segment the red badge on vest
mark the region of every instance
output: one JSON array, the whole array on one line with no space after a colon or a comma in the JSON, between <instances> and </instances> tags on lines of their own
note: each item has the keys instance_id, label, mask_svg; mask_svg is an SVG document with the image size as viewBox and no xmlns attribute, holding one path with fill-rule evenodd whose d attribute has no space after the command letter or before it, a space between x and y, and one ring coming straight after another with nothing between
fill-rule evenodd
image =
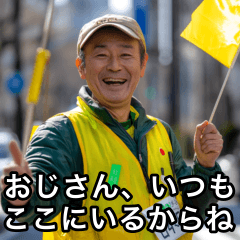
<instances>
[{"instance_id":1,"label":"red badge on vest","mask_svg":"<svg viewBox=\"0 0 240 240\"><path fill-rule=\"evenodd\" d=\"M164 156L165 155L165 151L161 148L159 149L161 154Z\"/></svg>"}]
</instances>

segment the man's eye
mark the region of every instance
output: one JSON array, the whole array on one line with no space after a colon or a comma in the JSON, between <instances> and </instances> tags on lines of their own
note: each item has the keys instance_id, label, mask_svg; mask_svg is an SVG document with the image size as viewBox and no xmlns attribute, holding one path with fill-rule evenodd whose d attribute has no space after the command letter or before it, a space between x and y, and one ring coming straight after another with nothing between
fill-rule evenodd
<instances>
[{"instance_id":1,"label":"man's eye","mask_svg":"<svg viewBox=\"0 0 240 240\"><path fill-rule=\"evenodd\" d=\"M99 54L96 56L100 57L104 57L108 55L104 54Z\"/></svg>"},{"instance_id":2,"label":"man's eye","mask_svg":"<svg viewBox=\"0 0 240 240\"><path fill-rule=\"evenodd\" d=\"M124 57L130 57L131 55L132 54L125 53L121 55Z\"/></svg>"}]
</instances>

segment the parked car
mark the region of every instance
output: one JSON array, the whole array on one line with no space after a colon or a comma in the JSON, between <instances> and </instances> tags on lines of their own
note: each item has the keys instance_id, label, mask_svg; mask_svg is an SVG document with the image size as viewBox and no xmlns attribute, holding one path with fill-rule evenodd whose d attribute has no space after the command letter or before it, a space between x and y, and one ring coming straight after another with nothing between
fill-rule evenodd
<instances>
[{"instance_id":1,"label":"parked car","mask_svg":"<svg viewBox=\"0 0 240 240\"><path fill-rule=\"evenodd\" d=\"M221 167L222 171L229 177L229 181L232 183L235 189L235 193L233 199L232 197L231 201L234 202L238 200L237 197L239 197L240 191L238 185L239 187L239 160L236 154L226 154L228 155L221 156L217 161Z\"/></svg>"},{"instance_id":2,"label":"parked car","mask_svg":"<svg viewBox=\"0 0 240 240\"><path fill-rule=\"evenodd\" d=\"M0 177L2 176L3 172L3 168L12 161L12 156L9 150L9 144L11 140L15 140L19 145L19 141L17 135L10 130L11 129L5 128L0 128Z\"/></svg>"}]
</instances>

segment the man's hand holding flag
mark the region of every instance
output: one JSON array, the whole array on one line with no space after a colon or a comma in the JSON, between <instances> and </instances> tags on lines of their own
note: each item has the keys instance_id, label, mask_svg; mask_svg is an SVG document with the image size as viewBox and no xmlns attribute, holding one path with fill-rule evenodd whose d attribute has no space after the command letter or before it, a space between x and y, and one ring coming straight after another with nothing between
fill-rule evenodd
<instances>
[{"instance_id":1,"label":"man's hand holding flag","mask_svg":"<svg viewBox=\"0 0 240 240\"><path fill-rule=\"evenodd\" d=\"M240 0L204 0L200 5L193 13L191 22L182 33L181 36L197 46L230 69L228 71L219 94L212 112L208 123L211 124L218 105L232 69L237 59L240 49ZM202 145L202 150L197 142L196 133L195 135L195 152L194 159L196 160L197 156L196 153L198 153L198 160L200 160L200 152L205 153L204 145ZM202 159L201 164L208 167L208 164L213 164L213 161L208 161L205 163ZM219 151L209 152L216 155ZM218 141L222 141L216 133L215 135L219 138ZM207 159L207 157L203 155L203 159ZM219 150L219 144L216 150ZM206 129L202 131L205 132Z\"/></svg>"}]
</instances>

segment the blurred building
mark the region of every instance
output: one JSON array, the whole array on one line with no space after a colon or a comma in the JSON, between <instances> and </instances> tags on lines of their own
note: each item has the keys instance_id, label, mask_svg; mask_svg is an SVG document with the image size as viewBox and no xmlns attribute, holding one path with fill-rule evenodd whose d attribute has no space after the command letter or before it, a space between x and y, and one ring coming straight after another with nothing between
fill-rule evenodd
<instances>
[{"instance_id":1,"label":"blurred building","mask_svg":"<svg viewBox=\"0 0 240 240\"><path fill-rule=\"evenodd\" d=\"M171 0L144 0L147 11L147 21L146 25L149 60L145 77L141 79L136 91L135 95L147 110L148 114L158 117L171 124L179 140L186 158L190 158L193 154L192 140L196 125L204 120L209 118L223 81L225 77L227 69L195 46L185 40L180 38L180 34L191 20L191 14L202 1L189 1L185 0L178 2ZM0 7L0 126L9 127L16 131L20 126L16 124L19 120L21 114L24 119L26 108L25 100L34 65L36 50L41 44L42 31L48 0L1 0ZM51 52L51 60L45 76L49 81L47 107L43 96L46 89L44 84L41 97L35 113L35 119L41 121L59 112L66 111L74 107L78 90L86 82L80 79L78 72L75 66L76 52L76 44L79 32L83 25L94 18L109 13L115 13L124 14L135 17L136 0L125 0L119 1L109 0L55 0L55 6L51 31L48 48ZM240 116L240 97L239 93L240 83L239 79L239 58L231 76L213 121L224 135L237 136L240 125L238 120ZM15 95L9 93L6 89L6 82L16 71L16 45L19 44L20 52L21 74L24 80L24 87L19 96L20 104ZM14 20L15 6L18 1L20 3L18 20ZM18 31L18 43L14 40L16 36L16 27ZM22 110L16 113L21 104Z\"/></svg>"}]
</instances>

